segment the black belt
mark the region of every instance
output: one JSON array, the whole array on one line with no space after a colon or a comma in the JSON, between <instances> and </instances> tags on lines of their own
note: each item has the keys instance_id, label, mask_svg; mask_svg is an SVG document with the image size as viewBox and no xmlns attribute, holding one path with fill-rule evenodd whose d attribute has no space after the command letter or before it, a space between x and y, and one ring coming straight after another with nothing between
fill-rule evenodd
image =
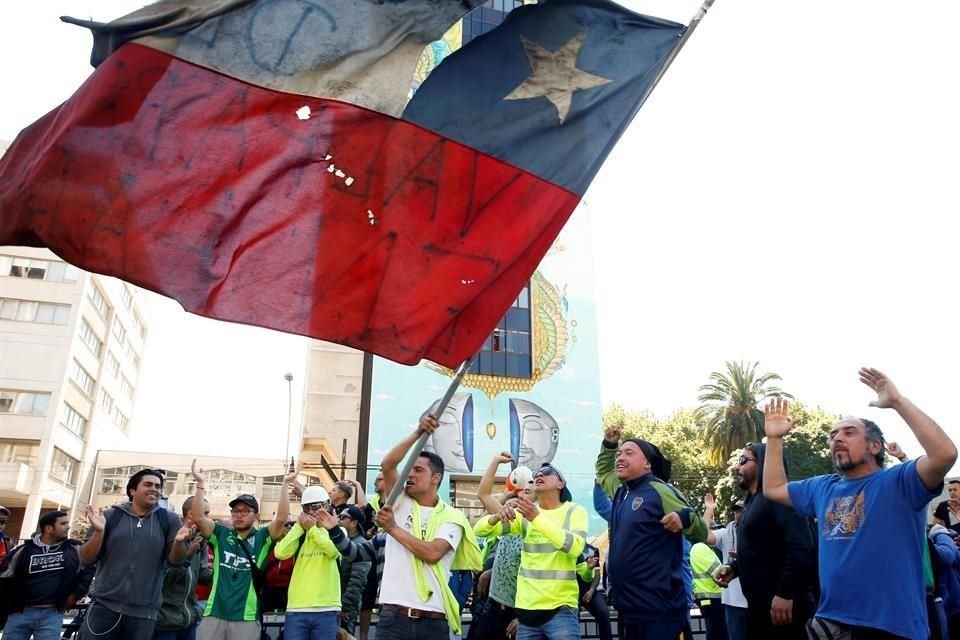
<instances>
[{"instance_id":1,"label":"black belt","mask_svg":"<svg viewBox=\"0 0 960 640\"><path fill-rule=\"evenodd\" d=\"M441 612L424 610L392 604L383 604L382 609L398 613L412 619L424 618L425 619L446 620L446 615Z\"/></svg>"}]
</instances>

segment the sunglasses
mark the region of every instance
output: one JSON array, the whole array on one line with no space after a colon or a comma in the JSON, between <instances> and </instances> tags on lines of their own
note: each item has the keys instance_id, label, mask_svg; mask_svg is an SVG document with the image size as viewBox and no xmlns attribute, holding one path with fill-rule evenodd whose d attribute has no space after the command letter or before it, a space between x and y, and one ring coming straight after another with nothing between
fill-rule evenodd
<instances>
[{"instance_id":1,"label":"sunglasses","mask_svg":"<svg viewBox=\"0 0 960 640\"><path fill-rule=\"evenodd\" d=\"M311 503L302 505L302 509L307 512L312 512L324 510L326 503Z\"/></svg>"},{"instance_id":2,"label":"sunglasses","mask_svg":"<svg viewBox=\"0 0 960 640\"><path fill-rule=\"evenodd\" d=\"M752 462L756 462L756 458L749 457L745 455L741 455L738 461L739 465L739 466L743 466L747 464L752 461Z\"/></svg>"},{"instance_id":3,"label":"sunglasses","mask_svg":"<svg viewBox=\"0 0 960 640\"><path fill-rule=\"evenodd\" d=\"M538 477L554 475L558 475L555 469L549 466L544 466L537 470L533 475L534 479Z\"/></svg>"},{"instance_id":4,"label":"sunglasses","mask_svg":"<svg viewBox=\"0 0 960 640\"><path fill-rule=\"evenodd\" d=\"M0 518L0 525L4 525L8 522L7 518Z\"/></svg>"},{"instance_id":5,"label":"sunglasses","mask_svg":"<svg viewBox=\"0 0 960 640\"><path fill-rule=\"evenodd\" d=\"M245 509L231 509L230 511L231 515L248 516L257 512L251 510Z\"/></svg>"},{"instance_id":6,"label":"sunglasses","mask_svg":"<svg viewBox=\"0 0 960 640\"><path fill-rule=\"evenodd\" d=\"M342 520L345 519L353 519L347 514L342 514L338 516L338 519Z\"/></svg>"}]
</instances>

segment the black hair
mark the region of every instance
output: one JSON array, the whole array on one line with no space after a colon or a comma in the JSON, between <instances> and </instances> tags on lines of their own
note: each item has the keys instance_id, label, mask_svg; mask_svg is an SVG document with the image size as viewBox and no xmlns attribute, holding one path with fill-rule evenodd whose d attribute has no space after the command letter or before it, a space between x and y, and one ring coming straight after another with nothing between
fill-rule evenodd
<instances>
[{"instance_id":1,"label":"black hair","mask_svg":"<svg viewBox=\"0 0 960 640\"><path fill-rule=\"evenodd\" d=\"M143 478L144 477L150 475L160 478L161 492L165 482L165 477L163 472L158 469L149 469L145 468L137 472L131 476L126 486L126 494L128 499L132 500L132 494L136 489Z\"/></svg>"},{"instance_id":2,"label":"black hair","mask_svg":"<svg viewBox=\"0 0 960 640\"><path fill-rule=\"evenodd\" d=\"M763 472L765 464L766 448L766 444L762 443L748 443L744 449L751 452L756 459L758 478L758 491L762 492L763 488ZM785 476L789 479L789 473L785 450L782 454L782 460Z\"/></svg>"},{"instance_id":3,"label":"black hair","mask_svg":"<svg viewBox=\"0 0 960 640\"><path fill-rule=\"evenodd\" d=\"M352 485L348 482L342 480L337 482L333 485L339 489L346 495L347 499L351 498L353 494L353 489Z\"/></svg>"},{"instance_id":4,"label":"black hair","mask_svg":"<svg viewBox=\"0 0 960 640\"><path fill-rule=\"evenodd\" d=\"M442 482L445 470L444 463L441 457L437 453L426 451L422 451L418 457L426 458L433 474L440 473L440 481Z\"/></svg>"},{"instance_id":5,"label":"black hair","mask_svg":"<svg viewBox=\"0 0 960 640\"><path fill-rule=\"evenodd\" d=\"M68 515L65 511L56 510L56 511L47 512L40 517L38 521L38 531L42 536L46 527L53 527L59 519Z\"/></svg>"},{"instance_id":6,"label":"black hair","mask_svg":"<svg viewBox=\"0 0 960 640\"><path fill-rule=\"evenodd\" d=\"M885 453L886 445L883 433L877 424L867 419L860 418L861 422L865 425L865 434L867 442L874 441L881 443L879 452L875 455L875 459L878 466L882 468L885 460Z\"/></svg>"},{"instance_id":7,"label":"black hair","mask_svg":"<svg viewBox=\"0 0 960 640\"><path fill-rule=\"evenodd\" d=\"M947 482L948 485L953 484L960 484L960 480L956 479L952 479Z\"/></svg>"}]
</instances>

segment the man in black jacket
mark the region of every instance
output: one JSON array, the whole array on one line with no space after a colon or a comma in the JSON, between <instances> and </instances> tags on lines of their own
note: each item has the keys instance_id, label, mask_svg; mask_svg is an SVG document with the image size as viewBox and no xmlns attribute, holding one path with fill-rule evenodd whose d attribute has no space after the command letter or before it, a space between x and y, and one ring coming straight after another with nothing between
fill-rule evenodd
<instances>
[{"instance_id":1,"label":"man in black jacket","mask_svg":"<svg viewBox=\"0 0 960 640\"><path fill-rule=\"evenodd\" d=\"M736 560L720 569L719 576L726 582L737 576L749 605L747 640L767 640L774 637L780 640L806 639L804 626L816 608L810 591L815 578L816 555L811 523L793 510L765 498L761 489L766 446L762 444L750 444L744 451L735 470L740 487L748 491L742 514L738 522L737 555Z\"/></svg>"},{"instance_id":2,"label":"man in black jacket","mask_svg":"<svg viewBox=\"0 0 960 640\"><path fill-rule=\"evenodd\" d=\"M64 610L73 606L78 599L86 594L93 575L92 567L82 571L77 547L68 540L70 520L64 511L51 511L39 518L38 531L30 541L10 551L0 568L0 577L5 585L4 592L0 597L3 606L10 614L4 630L4 637L13 639L33 637L37 640L54 640L60 637Z\"/></svg>"}]
</instances>

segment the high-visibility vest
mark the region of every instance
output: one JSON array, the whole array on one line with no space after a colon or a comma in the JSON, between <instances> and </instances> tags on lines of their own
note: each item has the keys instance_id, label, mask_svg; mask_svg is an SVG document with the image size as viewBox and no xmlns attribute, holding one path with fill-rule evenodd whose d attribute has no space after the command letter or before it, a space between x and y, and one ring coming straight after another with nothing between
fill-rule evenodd
<instances>
[{"instance_id":1,"label":"high-visibility vest","mask_svg":"<svg viewBox=\"0 0 960 640\"><path fill-rule=\"evenodd\" d=\"M693 576L693 584L692 582L694 600L698 602L707 599L721 598L722 587L712 578L722 565L714 551L703 542L692 545L690 559Z\"/></svg>"}]
</instances>

